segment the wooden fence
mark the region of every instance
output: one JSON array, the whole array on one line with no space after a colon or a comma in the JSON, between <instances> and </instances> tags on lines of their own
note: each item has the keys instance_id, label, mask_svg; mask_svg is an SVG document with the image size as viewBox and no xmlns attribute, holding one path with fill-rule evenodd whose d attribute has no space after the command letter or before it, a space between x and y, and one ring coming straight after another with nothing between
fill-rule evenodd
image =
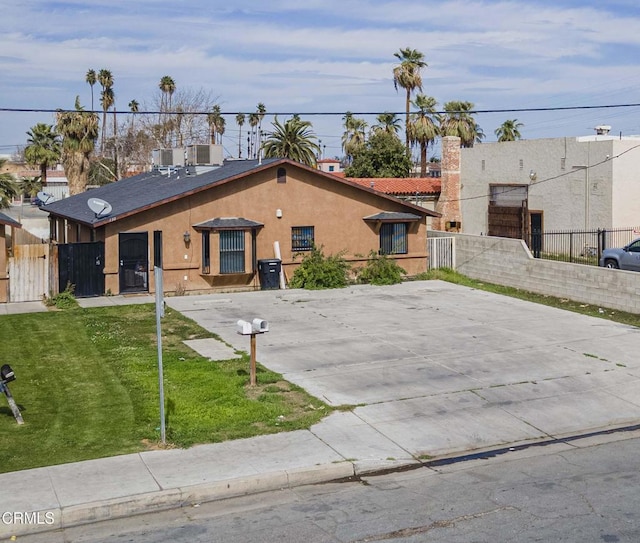
<instances>
[{"instance_id":1,"label":"wooden fence","mask_svg":"<svg viewBox=\"0 0 640 543\"><path fill-rule=\"evenodd\" d=\"M56 288L52 289L57 275L57 252L56 248L44 243L39 244L19 245L13 245L13 254L9 259L8 265L9 269L9 302L36 301L42 300L44 296L50 296Z\"/></svg>"}]
</instances>

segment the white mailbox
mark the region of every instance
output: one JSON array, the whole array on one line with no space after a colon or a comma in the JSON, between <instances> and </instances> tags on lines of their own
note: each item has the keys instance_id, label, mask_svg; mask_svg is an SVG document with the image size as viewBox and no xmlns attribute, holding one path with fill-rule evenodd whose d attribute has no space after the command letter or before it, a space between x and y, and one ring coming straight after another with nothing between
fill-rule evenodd
<instances>
[{"instance_id":1,"label":"white mailbox","mask_svg":"<svg viewBox=\"0 0 640 543\"><path fill-rule=\"evenodd\" d=\"M269 331L268 321L258 318L254 318L252 322L242 320L238 320L236 328L237 333L241 335L248 335L261 334Z\"/></svg>"},{"instance_id":2,"label":"white mailbox","mask_svg":"<svg viewBox=\"0 0 640 543\"><path fill-rule=\"evenodd\" d=\"M238 334L245 335L250 335L254 333L253 331L252 324L249 322L242 320L238 320L237 323L236 330Z\"/></svg>"},{"instance_id":3,"label":"white mailbox","mask_svg":"<svg viewBox=\"0 0 640 543\"><path fill-rule=\"evenodd\" d=\"M269 326L267 321L262 319L256 318L254 318L252 322L252 326L254 334L255 333L261 333L268 332L269 330Z\"/></svg>"}]
</instances>

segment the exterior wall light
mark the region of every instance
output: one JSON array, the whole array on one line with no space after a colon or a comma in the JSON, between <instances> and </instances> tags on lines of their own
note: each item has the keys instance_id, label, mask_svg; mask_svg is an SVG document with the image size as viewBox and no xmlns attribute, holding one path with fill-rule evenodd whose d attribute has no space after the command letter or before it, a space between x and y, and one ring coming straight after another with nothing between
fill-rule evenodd
<instances>
[{"instance_id":1,"label":"exterior wall light","mask_svg":"<svg viewBox=\"0 0 640 543\"><path fill-rule=\"evenodd\" d=\"M185 231L183 235L183 239L186 246L188 246L189 245L191 240L190 233L189 231Z\"/></svg>"}]
</instances>

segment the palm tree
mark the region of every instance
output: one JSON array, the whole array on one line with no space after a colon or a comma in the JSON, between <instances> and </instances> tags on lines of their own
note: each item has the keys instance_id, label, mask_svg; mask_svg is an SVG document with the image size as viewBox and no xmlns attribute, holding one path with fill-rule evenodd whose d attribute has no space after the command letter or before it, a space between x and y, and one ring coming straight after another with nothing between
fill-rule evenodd
<instances>
[{"instance_id":1,"label":"palm tree","mask_svg":"<svg viewBox=\"0 0 640 543\"><path fill-rule=\"evenodd\" d=\"M220 106L216 104L212 108L212 112L207 115L207 119L210 129L210 144L222 143L222 136L225 131L226 121L222 115Z\"/></svg>"},{"instance_id":2,"label":"palm tree","mask_svg":"<svg viewBox=\"0 0 640 543\"><path fill-rule=\"evenodd\" d=\"M256 136L256 130L258 125L260 121L259 113L251 113L248 117L249 124L251 128L248 153L249 158L256 158L257 154L257 149L255 148Z\"/></svg>"},{"instance_id":3,"label":"palm tree","mask_svg":"<svg viewBox=\"0 0 640 543\"><path fill-rule=\"evenodd\" d=\"M176 85L174 80L168 75L162 77L159 83L159 87L163 94L163 103L161 103L161 110L163 110L163 104L164 106L164 111L171 111L172 106L171 102L172 96L176 89Z\"/></svg>"},{"instance_id":4,"label":"palm tree","mask_svg":"<svg viewBox=\"0 0 640 543\"><path fill-rule=\"evenodd\" d=\"M159 87L162 93L160 109L164 113L164 119L165 127L163 127L163 135L164 145L167 145L166 136L169 135L169 141L172 141L171 127L167 128L166 123L167 125L168 114L172 109L172 96L176 89L176 83L170 76L166 75L161 78L159 83Z\"/></svg>"},{"instance_id":5,"label":"palm tree","mask_svg":"<svg viewBox=\"0 0 640 543\"><path fill-rule=\"evenodd\" d=\"M256 111L258 115L258 121L257 134L258 138L256 146L258 148L262 145L260 140L262 133L261 125L266 112L266 106L260 102L257 106Z\"/></svg>"},{"instance_id":6,"label":"palm tree","mask_svg":"<svg viewBox=\"0 0 640 543\"><path fill-rule=\"evenodd\" d=\"M138 113L139 109L139 103L134 99L129 102L128 106L132 114L131 116L131 120L130 131L133 132L134 122L135 118L135 114Z\"/></svg>"},{"instance_id":7,"label":"palm tree","mask_svg":"<svg viewBox=\"0 0 640 543\"><path fill-rule=\"evenodd\" d=\"M90 155L94 150L99 131L99 118L94 112L85 112L80 104L79 97L76 96L75 111L57 113L57 131L62 137L62 160L69 183L69 191L71 195L83 192L86 188L90 165Z\"/></svg>"},{"instance_id":8,"label":"palm tree","mask_svg":"<svg viewBox=\"0 0 640 543\"><path fill-rule=\"evenodd\" d=\"M95 70L91 69L89 69L86 74L85 79L86 82L90 85L91 91L91 108L93 111L94 105L94 99L93 88L97 81L97 78Z\"/></svg>"},{"instance_id":9,"label":"palm tree","mask_svg":"<svg viewBox=\"0 0 640 543\"><path fill-rule=\"evenodd\" d=\"M412 115L408 129L411 143L420 145L420 150L421 178L426 176L428 146L433 143L439 134L438 117L436 111L437 99L422 94L418 94L412 104L420 111Z\"/></svg>"},{"instance_id":10,"label":"palm tree","mask_svg":"<svg viewBox=\"0 0 640 543\"><path fill-rule=\"evenodd\" d=\"M106 136L106 117L107 111L113 103L115 99L112 88L113 84L113 77L110 71L106 69L102 69L98 71L97 79L102 88L101 97L100 101L102 105L103 114L102 121L101 148L101 154L104 154L104 148Z\"/></svg>"},{"instance_id":11,"label":"palm tree","mask_svg":"<svg viewBox=\"0 0 640 543\"><path fill-rule=\"evenodd\" d=\"M221 115L217 118L216 123L216 131L219 137L218 138L218 143L222 145L222 136L224 135L225 131L226 123L226 119Z\"/></svg>"},{"instance_id":12,"label":"palm tree","mask_svg":"<svg viewBox=\"0 0 640 543\"><path fill-rule=\"evenodd\" d=\"M498 139L496 140L499 142L513 141L521 139L521 135L519 129L525 125L521 124L517 119L513 119L504 121L500 127L494 131L494 132Z\"/></svg>"},{"instance_id":13,"label":"palm tree","mask_svg":"<svg viewBox=\"0 0 640 543\"><path fill-rule=\"evenodd\" d=\"M242 132L242 126L244 125L245 121L245 115L242 113L238 113L236 116L235 120L239 127L239 131L238 150L239 151L238 156L239 160L241 158L241 154Z\"/></svg>"},{"instance_id":14,"label":"palm tree","mask_svg":"<svg viewBox=\"0 0 640 543\"><path fill-rule=\"evenodd\" d=\"M28 196L31 199L35 198L39 192L43 189L42 181L40 176L33 177L24 177L18 182L18 186L21 193Z\"/></svg>"},{"instance_id":15,"label":"palm tree","mask_svg":"<svg viewBox=\"0 0 640 543\"><path fill-rule=\"evenodd\" d=\"M422 84L421 69L427 67L427 63L424 60L424 54L417 50L406 47L393 55L400 60L400 64L393 68L393 80L396 91L401 87L406 90L406 114L405 121L406 143L407 153L410 153L409 146L409 136L407 128L409 124L411 94L416 88L422 91Z\"/></svg>"},{"instance_id":16,"label":"palm tree","mask_svg":"<svg viewBox=\"0 0 640 543\"><path fill-rule=\"evenodd\" d=\"M10 206L11 202L18 194L18 189L12 174L5 172L0 174L0 209L2 209ZM5 165L8 159L0 158L0 172Z\"/></svg>"},{"instance_id":17,"label":"palm tree","mask_svg":"<svg viewBox=\"0 0 640 543\"><path fill-rule=\"evenodd\" d=\"M58 163L61 155L61 144L60 137L55 131L52 125L48 125L43 123L38 123L27 132L28 138L26 147L24 151L25 160L28 164L38 166L40 170L40 175L43 185L46 186L47 182L47 168Z\"/></svg>"},{"instance_id":18,"label":"palm tree","mask_svg":"<svg viewBox=\"0 0 640 543\"><path fill-rule=\"evenodd\" d=\"M394 113L385 112L378 115L376 119L378 124L372 126L372 130L377 131L382 131L390 134L397 135L401 127L400 126L401 121L396 117L398 116Z\"/></svg>"},{"instance_id":19,"label":"palm tree","mask_svg":"<svg viewBox=\"0 0 640 543\"><path fill-rule=\"evenodd\" d=\"M288 158L315 168L316 162L316 156L320 149L319 145L315 142L317 138L312 130L312 124L308 121L304 121L296 118L285 121L284 125L279 122L277 116L272 124L274 130L265 141L262 146L266 158Z\"/></svg>"},{"instance_id":20,"label":"palm tree","mask_svg":"<svg viewBox=\"0 0 640 543\"><path fill-rule=\"evenodd\" d=\"M355 152L363 146L366 142L366 132L367 124L363 119L354 117L351 112L347 112L343 118L345 130L342 136L342 147L348 162L350 162Z\"/></svg>"},{"instance_id":21,"label":"palm tree","mask_svg":"<svg viewBox=\"0 0 640 543\"><path fill-rule=\"evenodd\" d=\"M445 115L442 119L440 129L442 136L457 136L461 138L461 147L472 147L476 141L484 137L482 130L472 116L473 112L474 104L467 101L451 101L444 104Z\"/></svg>"}]
</instances>

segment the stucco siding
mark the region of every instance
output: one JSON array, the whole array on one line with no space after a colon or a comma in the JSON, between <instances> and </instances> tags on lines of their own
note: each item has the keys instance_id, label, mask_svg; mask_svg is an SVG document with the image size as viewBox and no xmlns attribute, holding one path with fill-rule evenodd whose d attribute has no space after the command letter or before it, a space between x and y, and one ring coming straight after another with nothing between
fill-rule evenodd
<instances>
[{"instance_id":1,"label":"stucco siding","mask_svg":"<svg viewBox=\"0 0 640 543\"><path fill-rule=\"evenodd\" d=\"M274 242L279 241L283 265L289 278L304 254L295 258L291 246L291 228L295 226L314 226L314 242L328 254L345 253L346 258L358 261L379 248L379 225L362 219L382 211L406 212L407 208L402 204L359 189L292 166L287 166L287 183L278 183L275 168L255 173L249 177L212 187L204 191L135 214L104 226L106 289L118 293L118 237L121 232L149 232L149 260L152 265L154 229L163 231L163 260L165 290L173 292L179 285L187 291L199 291L226 286L258 286L257 277L252 275L251 232L245 234L245 274L234 277L219 275L218 242L218 232L210 233L211 272L205 276L202 272L202 234L192 226L216 218L239 217L264 224L256 233L256 259L274 258ZM426 220L424 216L420 221L411 224L408 237L408 255L398 255L399 263L411 276L426 270ZM182 239L185 232L190 232L191 241L187 246ZM150 276L150 291L154 290L153 280ZM277 210L281 210L281 217L277 218Z\"/></svg>"},{"instance_id":2,"label":"stucco siding","mask_svg":"<svg viewBox=\"0 0 640 543\"><path fill-rule=\"evenodd\" d=\"M485 234L488 229L487 209L489 202L489 185L494 184L520 184L529 186L529 209L542 211L545 230L564 230L588 228L609 228L613 226L629 226L620 222L623 217L622 209L631 207L621 202L618 185L629 188L631 157L627 160L607 160L615 155L614 148L623 142L608 138L600 140L581 140L574 138L552 138L554 139L522 140L511 142L479 144L472 148L461 150L461 202L463 222L462 232L472 234ZM613 188L617 197L613 201Z\"/></svg>"}]
</instances>

